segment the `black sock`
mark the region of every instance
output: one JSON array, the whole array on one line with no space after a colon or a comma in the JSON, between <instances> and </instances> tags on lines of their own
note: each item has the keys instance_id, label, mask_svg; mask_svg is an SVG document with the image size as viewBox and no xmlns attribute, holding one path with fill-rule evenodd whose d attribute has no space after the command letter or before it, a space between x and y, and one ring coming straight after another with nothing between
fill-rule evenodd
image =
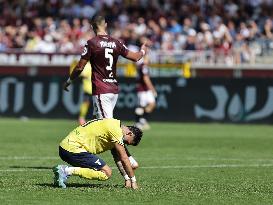
<instances>
[{"instance_id":1,"label":"black sock","mask_svg":"<svg viewBox=\"0 0 273 205\"><path fill-rule=\"evenodd\" d=\"M140 122L140 119L144 117L143 116L145 113L144 108L140 107L137 107L135 110L135 118L136 122Z\"/></svg>"},{"instance_id":2,"label":"black sock","mask_svg":"<svg viewBox=\"0 0 273 205\"><path fill-rule=\"evenodd\" d=\"M144 112L143 117L146 121L147 121L150 115L150 113L146 112Z\"/></svg>"}]
</instances>

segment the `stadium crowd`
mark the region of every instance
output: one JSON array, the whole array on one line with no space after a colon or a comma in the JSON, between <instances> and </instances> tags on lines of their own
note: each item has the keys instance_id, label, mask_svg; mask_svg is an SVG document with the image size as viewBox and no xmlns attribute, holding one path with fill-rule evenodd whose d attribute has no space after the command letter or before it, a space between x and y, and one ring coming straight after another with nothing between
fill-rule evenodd
<instances>
[{"instance_id":1,"label":"stadium crowd","mask_svg":"<svg viewBox=\"0 0 273 205\"><path fill-rule=\"evenodd\" d=\"M72 53L81 51L83 44L93 35L89 20L98 12L106 17L111 35L122 40L127 44L140 44L143 40L148 39L152 49L163 50L187 50L202 51L211 50L225 52L236 51L240 61L250 61L252 52L263 54L267 52L272 52L273 43L273 0L62 0L0 0L0 51L3 52L15 49L22 51L51 53L56 52Z\"/></svg>"}]
</instances>

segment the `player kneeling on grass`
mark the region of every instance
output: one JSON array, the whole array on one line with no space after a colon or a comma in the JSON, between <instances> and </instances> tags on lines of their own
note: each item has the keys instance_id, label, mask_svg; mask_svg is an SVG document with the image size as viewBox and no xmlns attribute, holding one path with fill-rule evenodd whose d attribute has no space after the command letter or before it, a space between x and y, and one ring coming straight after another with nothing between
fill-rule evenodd
<instances>
[{"instance_id":1,"label":"player kneeling on grass","mask_svg":"<svg viewBox=\"0 0 273 205\"><path fill-rule=\"evenodd\" d=\"M136 189L138 188L135 175L124 147L124 144L136 146L140 141L142 137L142 131L136 127L132 126L127 126L121 125L120 121L115 119L99 119L97 120L89 121L73 130L60 144L59 149L59 154L62 160L73 166L59 165L52 168L55 175L54 184L59 187L66 188L66 182L69 176L74 175L93 180L106 180L111 177L112 171L110 167L100 158L96 154L111 150L115 161L121 161L121 162L126 174L124 175L126 187Z\"/></svg>"}]
</instances>

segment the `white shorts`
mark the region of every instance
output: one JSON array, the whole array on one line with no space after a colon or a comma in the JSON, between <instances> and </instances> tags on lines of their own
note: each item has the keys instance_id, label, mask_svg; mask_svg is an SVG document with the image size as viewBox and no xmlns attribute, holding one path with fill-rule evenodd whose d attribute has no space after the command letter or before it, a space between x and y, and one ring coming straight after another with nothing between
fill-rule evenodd
<instances>
[{"instance_id":1,"label":"white shorts","mask_svg":"<svg viewBox=\"0 0 273 205\"><path fill-rule=\"evenodd\" d=\"M118 94L108 93L105 94L93 95L92 98L93 99L94 113L93 113L96 117L97 119L108 118L113 118L113 111L116 104L118 98Z\"/></svg>"},{"instance_id":2,"label":"white shorts","mask_svg":"<svg viewBox=\"0 0 273 205\"><path fill-rule=\"evenodd\" d=\"M147 90L149 91L143 91L137 92L138 100L138 105L142 107L146 107L148 104L155 103L155 98L151 90Z\"/></svg>"}]
</instances>

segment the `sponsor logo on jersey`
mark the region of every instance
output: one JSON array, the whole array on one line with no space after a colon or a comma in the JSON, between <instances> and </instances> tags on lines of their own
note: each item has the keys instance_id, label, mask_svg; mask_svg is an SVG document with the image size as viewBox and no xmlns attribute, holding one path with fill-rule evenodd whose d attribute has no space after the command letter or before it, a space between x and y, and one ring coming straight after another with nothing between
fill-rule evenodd
<instances>
[{"instance_id":1,"label":"sponsor logo on jersey","mask_svg":"<svg viewBox=\"0 0 273 205\"><path fill-rule=\"evenodd\" d=\"M116 79L103 79L103 82L114 83L118 82L117 81Z\"/></svg>"}]
</instances>

